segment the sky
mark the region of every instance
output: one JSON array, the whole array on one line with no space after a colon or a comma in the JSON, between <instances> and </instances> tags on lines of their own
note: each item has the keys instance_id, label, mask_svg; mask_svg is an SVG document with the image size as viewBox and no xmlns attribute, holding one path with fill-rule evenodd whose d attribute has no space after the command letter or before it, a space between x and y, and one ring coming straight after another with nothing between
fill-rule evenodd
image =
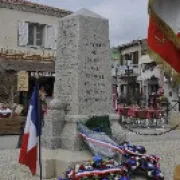
<instances>
[{"instance_id":1,"label":"sky","mask_svg":"<svg viewBox=\"0 0 180 180\"><path fill-rule=\"evenodd\" d=\"M110 37L111 47L115 47L124 43L127 43L132 41L133 40L142 39L147 37L148 21L148 17L147 8L148 0L31 0L31 1L49 5L60 8L69 10L74 12L82 8L86 8L108 19L109 19L110 33Z\"/></svg>"}]
</instances>

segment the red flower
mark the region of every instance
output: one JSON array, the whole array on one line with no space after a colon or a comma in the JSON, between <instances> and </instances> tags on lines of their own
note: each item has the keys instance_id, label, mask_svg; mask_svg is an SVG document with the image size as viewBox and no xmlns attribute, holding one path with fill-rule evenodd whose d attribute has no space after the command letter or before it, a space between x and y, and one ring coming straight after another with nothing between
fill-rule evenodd
<instances>
[{"instance_id":1,"label":"red flower","mask_svg":"<svg viewBox=\"0 0 180 180\"><path fill-rule=\"evenodd\" d=\"M82 164L79 168L79 170L85 170L84 164L83 166Z\"/></svg>"}]
</instances>

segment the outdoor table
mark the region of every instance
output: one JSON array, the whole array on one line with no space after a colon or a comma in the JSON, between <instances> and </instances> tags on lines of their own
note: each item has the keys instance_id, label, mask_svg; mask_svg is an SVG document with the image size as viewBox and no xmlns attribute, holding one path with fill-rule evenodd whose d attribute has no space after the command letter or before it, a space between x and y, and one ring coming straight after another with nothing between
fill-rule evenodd
<instances>
[{"instance_id":1,"label":"outdoor table","mask_svg":"<svg viewBox=\"0 0 180 180\"><path fill-rule=\"evenodd\" d=\"M164 111L162 109L159 109L155 110L154 114L155 112L155 117L157 118L161 118L163 115Z\"/></svg>"},{"instance_id":2,"label":"outdoor table","mask_svg":"<svg viewBox=\"0 0 180 180\"><path fill-rule=\"evenodd\" d=\"M157 121L158 118L162 124L162 122L161 122L164 112L162 109L157 109L156 111L155 109L154 116L155 118L157 123L155 124L159 123ZM156 126L157 126L157 125L156 124Z\"/></svg>"},{"instance_id":3,"label":"outdoor table","mask_svg":"<svg viewBox=\"0 0 180 180\"><path fill-rule=\"evenodd\" d=\"M146 120L150 121L149 120L147 117L148 111L145 109L136 109L135 111L137 120L138 120L139 123L140 121L140 125L142 121L148 121ZM148 123L149 125L149 122ZM144 122L144 124L145 124L145 123Z\"/></svg>"},{"instance_id":4,"label":"outdoor table","mask_svg":"<svg viewBox=\"0 0 180 180\"><path fill-rule=\"evenodd\" d=\"M124 122L129 123L127 122L128 118L128 113L129 107L124 107L120 109L121 114L122 118L122 122Z\"/></svg>"},{"instance_id":5,"label":"outdoor table","mask_svg":"<svg viewBox=\"0 0 180 180\"><path fill-rule=\"evenodd\" d=\"M154 114L155 110L150 108L147 109L148 114L147 112L147 117L148 119L152 119L154 116Z\"/></svg>"},{"instance_id":6,"label":"outdoor table","mask_svg":"<svg viewBox=\"0 0 180 180\"><path fill-rule=\"evenodd\" d=\"M148 108L141 109L135 106L136 107L125 107L121 105L118 105L118 112L117 110L118 115L123 116L122 118L126 118L126 120L130 120L133 124L134 126L134 123L141 124L143 123L141 122L143 121L147 122L142 124L147 124L146 125L148 128L149 126L150 121L152 126L153 125L155 121L155 125L157 128L158 124L158 120L159 118L160 120L163 115L164 111L161 109L153 109L152 107Z\"/></svg>"},{"instance_id":7,"label":"outdoor table","mask_svg":"<svg viewBox=\"0 0 180 180\"><path fill-rule=\"evenodd\" d=\"M137 110L133 107L130 107L128 110L128 116L130 117L134 117L135 115L135 110Z\"/></svg>"},{"instance_id":8,"label":"outdoor table","mask_svg":"<svg viewBox=\"0 0 180 180\"><path fill-rule=\"evenodd\" d=\"M161 109L153 109L149 108L148 111L148 115L147 115L149 120L150 119L157 121L156 122L156 126L157 128L158 120L156 119L161 119L163 112L163 110Z\"/></svg>"},{"instance_id":9,"label":"outdoor table","mask_svg":"<svg viewBox=\"0 0 180 180\"><path fill-rule=\"evenodd\" d=\"M128 113L129 107L124 107L122 115L127 116L128 116Z\"/></svg>"},{"instance_id":10,"label":"outdoor table","mask_svg":"<svg viewBox=\"0 0 180 180\"><path fill-rule=\"evenodd\" d=\"M117 111L119 115L122 115L124 110L124 106L120 105L118 105L118 111Z\"/></svg>"}]
</instances>

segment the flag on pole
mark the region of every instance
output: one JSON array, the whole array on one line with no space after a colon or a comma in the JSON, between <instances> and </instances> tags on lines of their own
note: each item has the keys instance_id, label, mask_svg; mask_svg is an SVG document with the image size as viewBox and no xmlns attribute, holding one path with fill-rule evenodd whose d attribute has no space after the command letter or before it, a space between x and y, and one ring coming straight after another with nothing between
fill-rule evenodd
<instances>
[{"instance_id":1,"label":"flag on pole","mask_svg":"<svg viewBox=\"0 0 180 180\"><path fill-rule=\"evenodd\" d=\"M19 163L23 164L29 167L33 175L37 174L36 173L36 165L37 159L38 139L38 135L39 137L41 132L40 123L39 113L38 102L38 92L39 94L38 88L38 84L36 84L33 91L29 106L27 118L23 136L21 148L20 150Z\"/></svg>"},{"instance_id":2,"label":"flag on pole","mask_svg":"<svg viewBox=\"0 0 180 180\"><path fill-rule=\"evenodd\" d=\"M167 39L171 40L174 45L179 49L180 47L180 10L179 12L180 6L180 1L176 0L149 0L149 8L148 6L149 11L149 15L155 19L158 25L163 32L167 38Z\"/></svg>"},{"instance_id":3,"label":"flag on pole","mask_svg":"<svg viewBox=\"0 0 180 180\"><path fill-rule=\"evenodd\" d=\"M180 73L180 49L177 49L173 42L166 37L164 33L159 27L156 21L151 17L149 22L148 37L148 46L150 51L150 55L158 57L159 56L158 60L160 61L163 60L177 72Z\"/></svg>"},{"instance_id":4,"label":"flag on pole","mask_svg":"<svg viewBox=\"0 0 180 180\"><path fill-rule=\"evenodd\" d=\"M180 19L179 12L180 14L179 8L180 10L180 1L164 0L149 0L149 18L148 39L148 46L149 54L152 58L154 60L158 63L163 65L172 72L178 76L179 76L180 70Z\"/></svg>"}]
</instances>

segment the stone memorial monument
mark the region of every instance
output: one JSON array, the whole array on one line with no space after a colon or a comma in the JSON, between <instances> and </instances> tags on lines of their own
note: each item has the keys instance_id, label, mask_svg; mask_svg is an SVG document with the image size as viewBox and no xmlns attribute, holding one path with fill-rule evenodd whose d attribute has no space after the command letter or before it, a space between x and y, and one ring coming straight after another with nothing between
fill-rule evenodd
<instances>
[{"instance_id":1,"label":"stone memorial monument","mask_svg":"<svg viewBox=\"0 0 180 180\"><path fill-rule=\"evenodd\" d=\"M75 13L61 19L59 23L59 29L57 51L57 56L55 66L55 75L54 98L50 105L50 109L45 119L45 125L43 131L42 141L43 149L42 157L43 169L43 173L44 177L49 178L61 175L65 171L66 171L69 165L89 159L91 155L84 144L78 136L77 129L77 122L80 120L84 120L94 115L109 115L110 119L113 136L120 140L121 136L121 128L118 123L118 116L114 114L112 103L111 69L110 54L109 31L109 24L108 20L86 9L81 9Z\"/></svg>"}]
</instances>

